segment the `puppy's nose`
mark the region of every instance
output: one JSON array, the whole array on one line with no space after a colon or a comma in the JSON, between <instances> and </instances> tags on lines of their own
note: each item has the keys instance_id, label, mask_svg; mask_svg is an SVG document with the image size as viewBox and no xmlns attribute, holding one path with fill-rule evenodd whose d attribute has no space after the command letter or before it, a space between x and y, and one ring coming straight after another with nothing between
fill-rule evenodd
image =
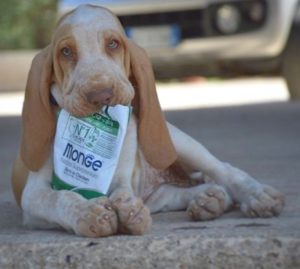
<instances>
[{"instance_id":1,"label":"puppy's nose","mask_svg":"<svg viewBox=\"0 0 300 269\"><path fill-rule=\"evenodd\" d=\"M86 94L87 100L90 104L97 105L108 105L110 102L113 96L113 93L112 89L108 88L104 89L99 89L91 91Z\"/></svg>"}]
</instances>

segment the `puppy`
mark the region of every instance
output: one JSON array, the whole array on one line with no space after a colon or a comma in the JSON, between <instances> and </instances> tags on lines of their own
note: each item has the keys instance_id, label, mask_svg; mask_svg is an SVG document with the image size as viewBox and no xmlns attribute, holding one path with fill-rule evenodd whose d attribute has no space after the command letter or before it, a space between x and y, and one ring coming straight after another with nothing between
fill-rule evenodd
<instances>
[{"instance_id":1,"label":"puppy","mask_svg":"<svg viewBox=\"0 0 300 269\"><path fill-rule=\"evenodd\" d=\"M16 199L23 209L25 224L41 228L60 226L81 236L96 237L112 235L117 233L142 234L151 228L151 213L176 210L186 210L191 219L199 221L213 219L219 217L235 203L247 217L270 217L278 215L282 210L284 203L283 195L270 186L261 184L244 172L228 164L220 161L210 153L198 142L165 121L157 97L151 64L144 50L126 38L118 19L107 9L90 5L83 5L67 14L59 21L50 45L41 51L34 59L29 73L22 116L23 130L20 150L13 169L12 182ZM59 109L64 109L74 116L83 117L97 112L105 105L114 106L118 104L132 105L133 109L115 174L106 196L88 200L77 193L65 190L56 191L51 188L51 181L53 170L53 143L56 127L56 114Z\"/></svg>"}]
</instances>

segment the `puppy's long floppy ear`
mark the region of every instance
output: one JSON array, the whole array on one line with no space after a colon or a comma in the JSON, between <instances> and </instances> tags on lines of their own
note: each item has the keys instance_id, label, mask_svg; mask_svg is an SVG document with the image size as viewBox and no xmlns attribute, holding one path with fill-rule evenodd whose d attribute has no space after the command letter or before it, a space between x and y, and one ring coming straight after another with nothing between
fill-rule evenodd
<instances>
[{"instance_id":1,"label":"puppy's long floppy ear","mask_svg":"<svg viewBox=\"0 0 300 269\"><path fill-rule=\"evenodd\" d=\"M31 68L29 72L26 88L22 116L23 130L21 142L21 158L29 170L34 171L39 170L46 160L50 151L51 142L53 138L55 130L55 114L50 105L50 89L52 81L52 51L51 46L48 46L35 56L32 62Z\"/></svg>"},{"instance_id":2,"label":"puppy's long floppy ear","mask_svg":"<svg viewBox=\"0 0 300 269\"><path fill-rule=\"evenodd\" d=\"M154 76L150 60L144 50L132 42L128 41L130 60L130 80L135 89L135 97L133 101L133 108L138 120L138 137L140 146L147 161L155 168L163 170L173 164L177 158L177 154L171 140L169 132L167 128L165 119L162 112L157 95Z\"/></svg>"}]
</instances>

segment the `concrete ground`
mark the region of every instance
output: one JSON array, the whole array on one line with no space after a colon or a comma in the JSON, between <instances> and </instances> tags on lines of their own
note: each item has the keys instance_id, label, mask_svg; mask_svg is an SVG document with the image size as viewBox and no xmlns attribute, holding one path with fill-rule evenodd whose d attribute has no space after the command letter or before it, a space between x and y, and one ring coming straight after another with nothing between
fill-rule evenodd
<instances>
[{"instance_id":1,"label":"concrete ground","mask_svg":"<svg viewBox=\"0 0 300 269\"><path fill-rule=\"evenodd\" d=\"M217 220L204 222L190 222L184 212L180 212L155 215L152 231L144 236L115 236L107 238L93 239L80 238L62 231L35 231L24 228L21 222L21 212L13 200L9 180L11 165L18 146L18 141L20 134L20 117L0 117L1 179L0 185L0 268L134 268L300 268L300 156L300 103L276 103L238 107L216 108L166 112L167 118L203 143L220 158L244 169L264 182L276 187L286 194L286 206L283 212L278 218L268 219L249 219L242 216L238 211L229 213Z\"/></svg>"},{"instance_id":2,"label":"concrete ground","mask_svg":"<svg viewBox=\"0 0 300 269\"><path fill-rule=\"evenodd\" d=\"M90 239L78 237L59 230L30 230L22 226L21 211L14 202L9 181L13 160L19 145L20 131L20 117L16 115L0 115L0 168L2 180L0 182L0 268L18 268L22 269L31 268L145 268L222 268L226 269L245 268L269 268L300 269L300 103L283 101L277 102L257 104L198 108L175 110L166 111L167 119L200 141L219 158L245 170L260 180L281 190L286 196L286 205L280 217L269 219L251 219L243 217L238 211L231 212L216 220L203 222L191 222L184 212L177 212L153 215L154 223L151 231L143 236L127 236L121 235L97 239Z\"/></svg>"}]
</instances>

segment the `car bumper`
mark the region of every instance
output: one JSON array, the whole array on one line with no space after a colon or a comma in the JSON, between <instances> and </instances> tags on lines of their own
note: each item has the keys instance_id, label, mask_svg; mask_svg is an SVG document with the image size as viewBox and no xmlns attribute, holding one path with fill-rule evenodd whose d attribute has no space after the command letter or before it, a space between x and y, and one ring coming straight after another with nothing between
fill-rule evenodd
<instances>
[{"instance_id":1,"label":"car bumper","mask_svg":"<svg viewBox=\"0 0 300 269\"><path fill-rule=\"evenodd\" d=\"M155 61L161 60L166 61L171 60L175 57L184 60L198 61L217 60L230 60L245 59L270 58L278 56L284 49L289 33L297 3L297 0L268 0L268 12L267 19L263 27L256 31L228 36L210 37L195 39L189 39L183 40L180 44L173 48L149 48L147 50L151 58Z\"/></svg>"}]
</instances>

